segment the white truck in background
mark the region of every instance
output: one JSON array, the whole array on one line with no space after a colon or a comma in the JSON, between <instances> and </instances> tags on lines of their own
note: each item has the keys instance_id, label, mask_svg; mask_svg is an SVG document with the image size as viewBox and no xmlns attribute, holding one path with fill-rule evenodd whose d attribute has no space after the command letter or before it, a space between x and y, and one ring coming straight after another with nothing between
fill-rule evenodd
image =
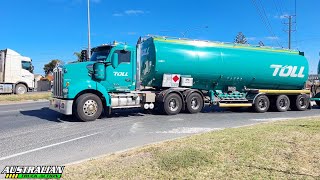
<instances>
[{"instance_id":1,"label":"white truck in background","mask_svg":"<svg viewBox=\"0 0 320 180\"><path fill-rule=\"evenodd\" d=\"M3 49L5 50L0 50L0 94L9 94L13 93L18 94L23 94L34 89L35 85L35 83L33 71L34 67L32 65L32 59L28 57L23 56L13 50L9 49Z\"/></svg>"}]
</instances>

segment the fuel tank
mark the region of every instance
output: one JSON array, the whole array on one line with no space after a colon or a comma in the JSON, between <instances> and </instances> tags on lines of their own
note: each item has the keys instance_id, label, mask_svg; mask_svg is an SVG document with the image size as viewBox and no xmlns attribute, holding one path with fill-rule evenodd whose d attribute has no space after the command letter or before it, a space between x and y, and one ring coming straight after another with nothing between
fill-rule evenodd
<instances>
[{"instance_id":1,"label":"fuel tank","mask_svg":"<svg viewBox=\"0 0 320 180\"><path fill-rule=\"evenodd\" d=\"M192 88L206 90L223 90L229 87L234 87L239 91L244 88L257 89L281 89L296 90L303 89L307 80L309 69L308 62L302 52L277 48L255 46L226 43L192 40L157 37L150 37L142 42L140 55L141 65L141 77L142 85L161 88L164 74L179 74L179 75L193 78L193 84Z\"/></svg>"}]
</instances>

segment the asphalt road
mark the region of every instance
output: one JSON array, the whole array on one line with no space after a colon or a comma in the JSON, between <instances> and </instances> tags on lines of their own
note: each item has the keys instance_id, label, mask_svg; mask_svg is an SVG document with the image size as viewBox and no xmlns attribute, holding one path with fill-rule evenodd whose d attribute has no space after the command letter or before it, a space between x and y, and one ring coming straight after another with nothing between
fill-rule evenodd
<instances>
[{"instance_id":1,"label":"asphalt road","mask_svg":"<svg viewBox=\"0 0 320 180\"><path fill-rule=\"evenodd\" d=\"M205 112L197 114L181 114L174 116L157 115L140 113L139 111L121 111L115 112L111 118L105 118L99 119L93 122L78 122L72 117L62 115L48 109L48 102L40 102L36 103L32 103L8 105L0 105L0 172L7 165L58 165L70 163L106 154L156 142L208 131L241 126L296 117L316 116L320 115L320 109L314 109L303 112L291 111L282 113L276 112L270 112L261 114L250 112L235 112L206 108Z\"/></svg>"}]
</instances>

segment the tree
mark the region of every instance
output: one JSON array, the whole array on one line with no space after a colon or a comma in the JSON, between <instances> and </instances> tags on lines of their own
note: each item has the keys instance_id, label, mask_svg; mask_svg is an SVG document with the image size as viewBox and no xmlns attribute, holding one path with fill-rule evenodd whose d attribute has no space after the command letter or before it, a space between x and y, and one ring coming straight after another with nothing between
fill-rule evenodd
<instances>
[{"instance_id":1,"label":"tree","mask_svg":"<svg viewBox=\"0 0 320 180\"><path fill-rule=\"evenodd\" d=\"M235 43L240 44L248 44L247 40L243 33L241 32L239 32L234 41Z\"/></svg>"},{"instance_id":2,"label":"tree","mask_svg":"<svg viewBox=\"0 0 320 180\"><path fill-rule=\"evenodd\" d=\"M265 46L263 42L261 41L259 41L259 46Z\"/></svg>"},{"instance_id":3,"label":"tree","mask_svg":"<svg viewBox=\"0 0 320 180\"><path fill-rule=\"evenodd\" d=\"M77 61L80 62L82 61L82 57L80 52L74 52L74 54L77 58Z\"/></svg>"},{"instance_id":4,"label":"tree","mask_svg":"<svg viewBox=\"0 0 320 180\"><path fill-rule=\"evenodd\" d=\"M87 54L87 50L85 50L87 49L83 50L80 52L74 52L74 54L77 58L77 62L82 62L90 60L89 59Z\"/></svg>"},{"instance_id":5,"label":"tree","mask_svg":"<svg viewBox=\"0 0 320 180\"><path fill-rule=\"evenodd\" d=\"M61 62L61 60L55 59L53 60L52 60L47 64L45 64L43 70L44 68L45 74L46 76L52 73L54 68L58 65L57 64Z\"/></svg>"}]
</instances>

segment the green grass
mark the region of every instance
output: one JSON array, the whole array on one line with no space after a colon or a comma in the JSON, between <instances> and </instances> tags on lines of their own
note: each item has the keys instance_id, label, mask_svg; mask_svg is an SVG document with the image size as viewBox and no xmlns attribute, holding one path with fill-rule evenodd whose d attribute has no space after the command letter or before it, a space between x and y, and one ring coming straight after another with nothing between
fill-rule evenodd
<instances>
[{"instance_id":1,"label":"green grass","mask_svg":"<svg viewBox=\"0 0 320 180\"><path fill-rule=\"evenodd\" d=\"M14 94L6 95L0 95L0 102L1 104L9 102L13 102L18 101L16 102L23 101L32 100L34 101L46 99L46 100L50 99L51 95L51 92L41 92L37 93L30 93L19 95Z\"/></svg>"},{"instance_id":2,"label":"green grass","mask_svg":"<svg viewBox=\"0 0 320 180\"><path fill-rule=\"evenodd\" d=\"M63 176L64 179L320 179L320 118L310 118L304 119L274 122L245 127L212 132L157 144L118 154L115 154L78 164L67 166L66 171Z\"/></svg>"}]
</instances>

